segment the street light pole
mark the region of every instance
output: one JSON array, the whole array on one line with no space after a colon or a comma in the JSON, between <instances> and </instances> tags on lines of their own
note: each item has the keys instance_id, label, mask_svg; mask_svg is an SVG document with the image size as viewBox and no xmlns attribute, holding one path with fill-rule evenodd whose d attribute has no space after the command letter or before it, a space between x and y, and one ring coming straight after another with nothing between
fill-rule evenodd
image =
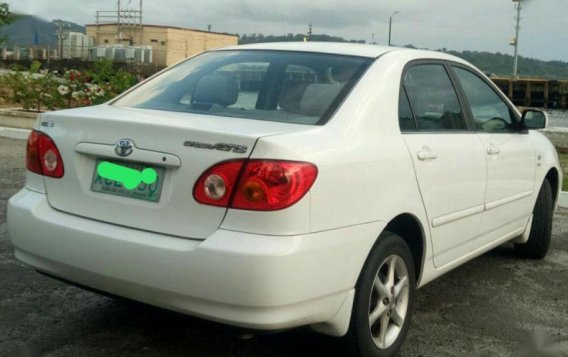
<instances>
[{"instance_id":1,"label":"street light pole","mask_svg":"<svg viewBox=\"0 0 568 357\"><path fill-rule=\"evenodd\" d=\"M392 25L392 20L393 16L394 16L399 13L399 11L395 11L390 17L389 22L389 33L388 44L390 47L391 43Z\"/></svg>"}]
</instances>

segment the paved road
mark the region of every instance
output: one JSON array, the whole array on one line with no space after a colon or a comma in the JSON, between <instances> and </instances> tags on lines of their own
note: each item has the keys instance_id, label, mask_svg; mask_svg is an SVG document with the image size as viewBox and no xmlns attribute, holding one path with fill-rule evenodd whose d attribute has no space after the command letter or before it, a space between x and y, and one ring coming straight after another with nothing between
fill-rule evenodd
<instances>
[{"instance_id":1,"label":"paved road","mask_svg":"<svg viewBox=\"0 0 568 357\"><path fill-rule=\"evenodd\" d=\"M548 110L549 120L548 126L551 127L568 127L568 111L564 111L553 110L549 111Z\"/></svg>"},{"instance_id":2,"label":"paved road","mask_svg":"<svg viewBox=\"0 0 568 357\"><path fill-rule=\"evenodd\" d=\"M256 336L251 339L241 339L243 331L130 302L114 300L62 284L42 276L16 262L6 231L6 200L23 185L23 162L24 142L0 138L0 355L95 356L292 356L344 356L341 340L318 335L306 329ZM522 343L541 342L547 338L556 343L557 352L546 356L568 356L568 216L564 213L555 217L554 234L551 253L544 261L524 261L513 257L511 246L503 246L459 268L418 291L416 310L410 333L402 351L401 356L519 356Z\"/></svg>"}]
</instances>

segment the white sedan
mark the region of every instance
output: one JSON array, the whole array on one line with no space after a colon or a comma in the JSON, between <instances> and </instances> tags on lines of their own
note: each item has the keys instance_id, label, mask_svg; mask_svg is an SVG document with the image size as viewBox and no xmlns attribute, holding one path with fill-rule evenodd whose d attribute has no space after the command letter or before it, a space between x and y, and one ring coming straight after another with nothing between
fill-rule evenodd
<instances>
[{"instance_id":1,"label":"white sedan","mask_svg":"<svg viewBox=\"0 0 568 357\"><path fill-rule=\"evenodd\" d=\"M563 177L555 149L536 129L546 127L546 114L536 111L520 112L480 71L459 58L436 52L351 44L309 43L284 43L243 46L206 52L167 69L105 105L42 114L28 140L26 186L8 201L8 227L17 259L39 272L85 287L215 321L251 329L274 330L309 325L321 333L348 337L357 356L391 356L399 350L409 326L415 289L499 245L513 241L520 257L542 259L549 248L552 218Z\"/></svg>"}]
</instances>

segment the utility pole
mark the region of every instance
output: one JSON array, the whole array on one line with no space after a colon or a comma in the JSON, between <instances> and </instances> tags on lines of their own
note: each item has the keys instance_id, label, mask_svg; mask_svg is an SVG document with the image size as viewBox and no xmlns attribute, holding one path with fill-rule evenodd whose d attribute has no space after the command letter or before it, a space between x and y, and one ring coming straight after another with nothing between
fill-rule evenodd
<instances>
[{"instance_id":1,"label":"utility pole","mask_svg":"<svg viewBox=\"0 0 568 357\"><path fill-rule=\"evenodd\" d=\"M522 8L521 4L521 0L514 0L512 1L517 3L516 28L516 32L515 37L513 40L512 44L514 47L514 54L513 75L513 79L516 80L518 76L518 53L519 35L520 31L521 13Z\"/></svg>"},{"instance_id":2,"label":"utility pole","mask_svg":"<svg viewBox=\"0 0 568 357\"><path fill-rule=\"evenodd\" d=\"M139 44L142 45L143 41L143 0L140 0L139 7L139 12L140 10L139 16L140 14L139 23Z\"/></svg>"},{"instance_id":3,"label":"utility pole","mask_svg":"<svg viewBox=\"0 0 568 357\"><path fill-rule=\"evenodd\" d=\"M393 16L394 16L399 13L399 11L395 11L390 17L389 22L389 30L388 45L391 46L391 42L392 26L392 20Z\"/></svg>"},{"instance_id":4,"label":"utility pole","mask_svg":"<svg viewBox=\"0 0 568 357\"><path fill-rule=\"evenodd\" d=\"M67 25L65 25L61 22L59 22L58 25L57 30L57 34L59 46L59 59L62 60L63 58L63 41L69 37L69 32L67 28Z\"/></svg>"},{"instance_id":5,"label":"utility pole","mask_svg":"<svg viewBox=\"0 0 568 357\"><path fill-rule=\"evenodd\" d=\"M117 33L115 42L117 43L121 43L121 0L118 0L117 3Z\"/></svg>"},{"instance_id":6,"label":"utility pole","mask_svg":"<svg viewBox=\"0 0 568 357\"><path fill-rule=\"evenodd\" d=\"M63 37L62 24L61 21L58 25L57 30L57 36L59 44L59 60L63 59L62 58L63 46Z\"/></svg>"},{"instance_id":7,"label":"utility pole","mask_svg":"<svg viewBox=\"0 0 568 357\"><path fill-rule=\"evenodd\" d=\"M309 26L309 30L307 34L308 34L308 41L311 41L312 37L312 25L310 22Z\"/></svg>"}]
</instances>

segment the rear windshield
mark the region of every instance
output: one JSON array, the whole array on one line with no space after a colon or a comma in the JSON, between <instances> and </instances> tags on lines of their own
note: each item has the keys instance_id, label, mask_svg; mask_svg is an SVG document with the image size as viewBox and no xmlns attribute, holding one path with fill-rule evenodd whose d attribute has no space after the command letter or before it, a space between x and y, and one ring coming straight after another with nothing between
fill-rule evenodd
<instances>
[{"instance_id":1,"label":"rear windshield","mask_svg":"<svg viewBox=\"0 0 568 357\"><path fill-rule=\"evenodd\" d=\"M373 60L368 58L312 53L276 51L221 51L204 53L172 68L114 102L116 106L130 107L251 119L313 125L324 124L329 118Z\"/></svg>"}]
</instances>

